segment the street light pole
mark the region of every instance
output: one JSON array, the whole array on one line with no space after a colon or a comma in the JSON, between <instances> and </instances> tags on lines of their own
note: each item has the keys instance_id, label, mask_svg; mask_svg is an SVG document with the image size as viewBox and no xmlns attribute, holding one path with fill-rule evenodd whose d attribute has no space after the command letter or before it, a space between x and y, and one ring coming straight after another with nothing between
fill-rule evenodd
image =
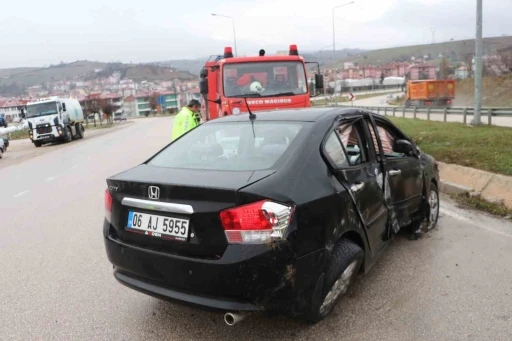
<instances>
[{"instance_id":1,"label":"street light pole","mask_svg":"<svg viewBox=\"0 0 512 341\"><path fill-rule=\"evenodd\" d=\"M322 75L324 79L324 89L323 87L324 93L324 98L327 106L327 95L325 77L323 73ZM327 45L323 47L319 50L316 52L320 52L327 48L329 48L333 45Z\"/></svg>"},{"instance_id":2,"label":"street light pole","mask_svg":"<svg viewBox=\"0 0 512 341\"><path fill-rule=\"evenodd\" d=\"M236 35L235 26L235 20L233 17L225 15L219 14L217 14L213 13L212 16L222 17L231 19L232 20L233 34L234 40L235 56L238 56L237 51Z\"/></svg>"},{"instance_id":3,"label":"street light pole","mask_svg":"<svg viewBox=\"0 0 512 341\"><path fill-rule=\"evenodd\" d=\"M332 8L332 18L333 36L333 66L334 66L336 58L336 54L335 39L335 10L338 8L346 6L354 3L356 1L351 1L351 2L336 6Z\"/></svg>"},{"instance_id":4,"label":"street light pole","mask_svg":"<svg viewBox=\"0 0 512 341\"><path fill-rule=\"evenodd\" d=\"M476 35L475 68L475 72L474 76L475 82L475 101L474 114L473 121L475 125L479 125L481 122L482 88L482 22L482 0L477 0L476 30Z\"/></svg>"}]
</instances>

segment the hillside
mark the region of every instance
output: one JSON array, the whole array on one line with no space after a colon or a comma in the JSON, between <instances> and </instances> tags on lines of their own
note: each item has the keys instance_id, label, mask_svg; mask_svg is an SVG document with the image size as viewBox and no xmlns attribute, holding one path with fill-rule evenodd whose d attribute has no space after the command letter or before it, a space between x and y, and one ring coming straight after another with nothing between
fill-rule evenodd
<instances>
[{"instance_id":1,"label":"hillside","mask_svg":"<svg viewBox=\"0 0 512 341\"><path fill-rule=\"evenodd\" d=\"M483 87L482 100L482 106L505 107L512 107L512 75L505 75L507 76L493 77L484 77L482 83ZM474 105L474 79L466 79L457 83L456 88L456 98L454 102L454 106L460 106L462 107Z\"/></svg>"},{"instance_id":2,"label":"hillside","mask_svg":"<svg viewBox=\"0 0 512 341\"><path fill-rule=\"evenodd\" d=\"M114 72L119 71L123 78L133 79L135 82L161 80L170 80L175 79L184 80L193 79L197 77L188 72L166 67L162 67L146 64L134 64L108 63L88 61L78 61L70 63L63 63L42 68L24 68L0 69L0 95L8 96L23 93L25 88L34 85L40 85L49 82L84 79L91 80L100 77L108 77Z\"/></svg>"},{"instance_id":3,"label":"hillside","mask_svg":"<svg viewBox=\"0 0 512 341\"><path fill-rule=\"evenodd\" d=\"M191 60L174 60L154 62L150 64L166 67L170 67L185 71L198 76L201 69L209 57L205 57ZM324 49L317 51L301 51L299 45L299 53L303 56L306 61L312 61L317 62L322 66L329 63L332 63L333 57L332 49ZM338 58L345 58L366 52L366 50L358 49L344 49L335 51ZM254 53L255 57L259 51L255 51ZM268 50L267 55L272 54Z\"/></svg>"},{"instance_id":4,"label":"hillside","mask_svg":"<svg viewBox=\"0 0 512 341\"><path fill-rule=\"evenodd\" d=\"M440 53L456 61L466 61L474 55L475 51L475 39L468 40L451 41L432 44L416 45L374 50L361 53L356 57L346 57L341 59L340 62L344 62L349 61L364 64L383 64L395 61L403 61L410 60L411 56L421 58L426 55L430 55L433 60L438 59ZM504 36L500 37L485 38L483 42L484 50L484 54L488 54L495 53L497 49L512 46L512 36Z\"/></svg>"}]
</instances>

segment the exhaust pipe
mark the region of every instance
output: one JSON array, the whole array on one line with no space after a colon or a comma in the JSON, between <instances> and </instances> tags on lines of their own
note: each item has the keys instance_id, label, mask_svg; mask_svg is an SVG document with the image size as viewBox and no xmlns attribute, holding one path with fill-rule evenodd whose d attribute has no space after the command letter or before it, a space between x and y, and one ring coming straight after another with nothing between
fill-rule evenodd
<instances>
[{"instance_id":1,"label":"exhaust pipe","mask_svg":"<svg viewBox=\"0 0 512 341\"><path fill-rule=\"evenodd\" d=\"M246 315L244 314L227 312L224 316L224 320L227 325L232 326L244 319Z\"/></svg>"}]
</instances>

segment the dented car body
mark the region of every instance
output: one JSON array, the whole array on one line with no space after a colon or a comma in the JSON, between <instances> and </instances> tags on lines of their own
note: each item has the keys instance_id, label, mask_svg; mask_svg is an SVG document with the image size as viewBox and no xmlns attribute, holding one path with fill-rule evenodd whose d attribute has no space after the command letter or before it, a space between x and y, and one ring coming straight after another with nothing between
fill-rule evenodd
<instances>
[{"instance_id":1,"label":"dented car body","mask_svg":"<svg viewBox=\"0 0 512 341\"><path fill-rule=\"evenodd\" d=\"M410 227L416 232L430 230L436 226L439 212L439 174L435 160L418 149L411 139L384 117L357 109L308 109L259 112L255 115L233 115L205 123L176 140L143 164L107 179L108 188L105 193L106 216L103 231L107 255L114 268L114 276L121 284L153 296L231 312L277 311L316 322L327 316L357 274L369 270L398 231Z\"/></svg>"}]
</instances>

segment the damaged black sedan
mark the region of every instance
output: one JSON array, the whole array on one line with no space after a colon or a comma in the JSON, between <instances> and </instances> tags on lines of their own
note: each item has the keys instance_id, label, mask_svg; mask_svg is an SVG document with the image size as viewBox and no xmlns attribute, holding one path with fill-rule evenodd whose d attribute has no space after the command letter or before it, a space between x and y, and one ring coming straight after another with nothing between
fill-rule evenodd
<instances>
[{"instance_id":1,"label":"damaged black sedan","mask_svg":"<svg viewBox=\"0 0 512 341\"><path fill-rule=\"evenodd\" d=\"M143 164L107 179L108 188L105 193L106 216L103 231L107 255L114 268L114 276L122 284L149 295L224 311L226 323L234 324L248 312L278 312L316 322L326 317L357 275L368 271L397 232L406 228L416 233L429 231L437 225L439 212L439 175L436 161L421 151L409 137L383 116L356 109L312 109L284 110L229 116L204 123L167 146Z\"/></svg>"}]
</instances>

